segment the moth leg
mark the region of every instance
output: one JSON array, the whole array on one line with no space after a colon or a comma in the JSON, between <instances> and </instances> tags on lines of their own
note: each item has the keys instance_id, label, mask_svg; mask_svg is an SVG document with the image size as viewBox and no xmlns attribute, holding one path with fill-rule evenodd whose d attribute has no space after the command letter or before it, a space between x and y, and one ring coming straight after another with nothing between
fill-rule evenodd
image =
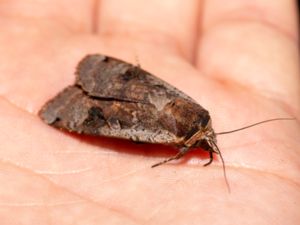
<instances>
[{"instance_id":1,"label":"moth leg","mask_svg":"<svg viewBox=\"0 0 300 225\"><path fill-rule=\"evenodd\" d=\"M151 166L153 168L161 165L166 163L170 161L176 160L180 158L184 155L189 151L189 148L185 147L183 148L181 148L179 152L174 156L167 159L163 161L158 163Z\"/></svg>"},{"instance_id":2,"label":"moth leg","mask_svg":"<svg viewBox=\"0 0 300 225\"><path fill-rule=\"evenodd\" d=\"M209 151L209 155L210 157L209 161L205 164L203 165L206 166L210 165L213 161L213 152L211 151Z\"/></svg>"}]
</instances>

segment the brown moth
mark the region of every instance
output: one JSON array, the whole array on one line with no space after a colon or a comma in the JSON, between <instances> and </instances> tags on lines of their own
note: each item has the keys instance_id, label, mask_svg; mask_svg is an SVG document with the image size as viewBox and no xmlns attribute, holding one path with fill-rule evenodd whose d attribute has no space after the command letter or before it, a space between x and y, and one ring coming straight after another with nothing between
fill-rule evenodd
<instances>
[{"instance_id":1,"label":"brown moth","mask_svg":"<svg viewBox=\"0 0 300 225\"><path fill-rule=\"evenodd\" d=\"M174 156L152 166L154 167L172 160L179 159L192 148L200 147L209 152L210 160L206 165L210 164L213 160L213 153L221 154L216 144L216 136L211 124L211 120L209 112L188 96L174 87L139 67L111 57L96 54L86 56L79 64L76 71L76 81L74 85L67 87L63 90L55 97L46 103L39 112L39 116L49 125L69 131L96 136L102 136L126 139L138 142L153 143L168 145L176 147L180 151Z\"/></svg>"}]
</instances>

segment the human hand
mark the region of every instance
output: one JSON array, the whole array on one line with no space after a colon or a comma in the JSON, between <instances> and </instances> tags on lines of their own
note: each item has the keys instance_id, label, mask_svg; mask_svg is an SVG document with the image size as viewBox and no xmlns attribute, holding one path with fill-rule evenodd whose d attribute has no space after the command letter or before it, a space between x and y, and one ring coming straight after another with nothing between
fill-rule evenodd
<instances>
[{"instance_id":1,"label":"human hand","mask_svg":"<svg viewBox=\"0 0 300 225\"><path fill-rule=\"evenodd\" d=\"M106 224L275 224L299 224L299 207L300 160L298 156L300 143L299 112L300 108L299 61L295 3L284 1L270 4L259 2L227 1L226 4L211 0L202 4L198 1L127 1L105 0L98 4L93 1L46 1L36 2L11 0L0 2L1 27L0 40L1 55L0 76L1 171L0 180L0 218L1 224ZM202 166L207 159L194 150L183 162L175 162L151 169L151 165L170 155L168 150L161 146L136 146L127 142L72 136L47 126L38 118L37 113L43 104L66 86L73 83L75 66L82 57L90 53L106 54L135 63L136 55L142 67L185 92L210 112L215 131L226 131L266 119L277 117L297 117L298 121L280 121L258 126L242 132L218 137L218 143L226 162L231 194L227 192L221 168L221 163L217 160L207 168Z\"/></svg>"}]
</instances>

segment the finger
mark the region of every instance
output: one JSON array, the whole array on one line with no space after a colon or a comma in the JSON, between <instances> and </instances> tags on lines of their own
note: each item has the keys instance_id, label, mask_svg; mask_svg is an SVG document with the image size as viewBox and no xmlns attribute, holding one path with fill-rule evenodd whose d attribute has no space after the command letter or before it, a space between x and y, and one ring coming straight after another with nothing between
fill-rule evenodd
<instances>
[{"instance_id":1,"label":"finger","mask_svg":"<svg viewBox=\"0 0 300 225\"><path fill-rule=\"evenodd\" d=\"M271 4L263 1L231 1L226 4L220 4L220 0L207 1L204 9L202 38L199 39L198 60L198 65L206 75L211 76L224 83L228 79L250 89L258 91L262 94L274 99L280 100L293 107L298 108L299 100L299 64L297 26L295 1L277 1Z\"/></svg>"},{"instance_id":2,"label":"finger","mask_svg":"<svg viewBox=\"0 0 300 225\"><path fill-rule=\"evenodd\" d=\"M0 1L1 29L16 29L15 27L23 28L26 26L27 29L32 28L41 28L45 29L49 28L53 29L53 32L57 32L59 29L63 29L71 31L82 32L86 31L87 32L91 31L93 26L92 17L94 1L92 0L85 1L79 0L69 1L71 0L50 0L38 1L30 0L26 1L10 0Z\"/></svg>"},{"instance_id":3,"label":"finger","mask_svg":"<svg viewBox=\"0 0 300 225\"><path fill-rule=\"evenodd\" d=\"M176 52L181 55L190 59L192 59L195 40L195 33L197 32L196 21L199 5L199 1L195 0L186 1L176 0L171 0L161 1L157 0L153 1L125 0L123 1L113 0L103 0L99 6L100 9L98 25L98 32L103 36L107 36L113 39L119 40L123 43L131 43L128 45L135 45L138 43L149 44L153 48L166 50Z\"/></svg>"}]
</instances>

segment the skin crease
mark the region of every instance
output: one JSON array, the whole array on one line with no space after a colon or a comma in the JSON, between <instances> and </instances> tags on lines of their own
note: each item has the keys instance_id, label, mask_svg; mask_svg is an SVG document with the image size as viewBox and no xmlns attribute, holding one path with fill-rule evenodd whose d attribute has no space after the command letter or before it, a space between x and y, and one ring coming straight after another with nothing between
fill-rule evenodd
<instances>
[{"instance_id":1,"label":"skin crease","mask_svg":"<svg viewBox=\"0 0 300 225\"><path fill-rule=\"evenodd\" d=\"M24 1L6 0L0 2L0 62L0 144L0 224L127 224L272 224L300 224L300 162L299 155L300 137L299 108L300 85L296 5L294 1L281 1L271 2L234 0L224 4L217 0L203 1L158 0L150 1L126 0L95 1L39 0ZM151 165L176 153L162 146L137 145L121 141L74 136L56 130L45 124L36 115L42 105L64 87L73 83L75 67L79 60L90 52L110 55L135 64L140 63L142 67L185 92L210 112L215 132L234 129L266 119L278 117L295 117L296 121L277 121L236 133L216 137L226 163L231 192L227 192L219 157L208 167L201 166L207 161L207 156L198 151L188 154L183 160L152 169Z\"/></svg>"}]
</instances>

